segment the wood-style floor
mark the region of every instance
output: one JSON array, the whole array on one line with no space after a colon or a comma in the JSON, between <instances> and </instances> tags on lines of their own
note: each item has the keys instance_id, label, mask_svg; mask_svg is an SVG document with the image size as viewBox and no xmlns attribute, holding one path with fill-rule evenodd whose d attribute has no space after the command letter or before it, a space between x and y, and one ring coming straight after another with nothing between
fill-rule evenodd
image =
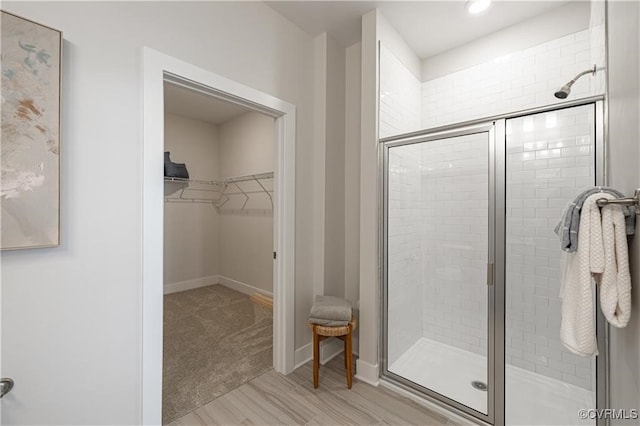
<instances>
[{"instance_id":1,"label":"wood-style floor","mask_svg":"<svg viewBox=\"0 0 640 426\"><path fill-rule=\"evenodd\" d=\"M218 398L173 422L169 426L204 425L456 425L453 421L385 388L372 386L355 380L351 390L347 390L343 357L339 356L320 368L320 382L318 390L313 388L312 371L311 363L307 363L288 376L280 375L272 370L256 378L236 389Z\"/></svg>"}]
</instances>

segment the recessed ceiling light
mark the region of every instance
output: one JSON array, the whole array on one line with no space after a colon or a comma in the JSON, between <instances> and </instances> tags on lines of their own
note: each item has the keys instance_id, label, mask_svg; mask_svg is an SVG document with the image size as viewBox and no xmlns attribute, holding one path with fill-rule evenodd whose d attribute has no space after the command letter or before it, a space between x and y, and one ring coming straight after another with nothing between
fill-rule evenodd
<instances>
[{"instance_id":1,"label":"recessed ceiling light","mask_svg":"<svg viewBox=\"0 0 640 426\"><path fill-rule=\"evenodd\" d=\"M466 4L466 8L469 13L472 14L477 14L485 10L490 6L491 2L491 0L469 0Z\"/></svg>"}]
</instances>

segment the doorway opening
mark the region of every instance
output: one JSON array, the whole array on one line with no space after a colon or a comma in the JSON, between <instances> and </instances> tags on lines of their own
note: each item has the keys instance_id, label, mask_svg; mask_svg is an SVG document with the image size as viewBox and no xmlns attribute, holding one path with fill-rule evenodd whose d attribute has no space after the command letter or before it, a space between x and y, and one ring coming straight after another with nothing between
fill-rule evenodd
<instances>
[{"instance_id":1,"label":"doorway opening","mask_svg":"<svg viewBox=\"0 0 640 426\"><path fill-rule=\"evenodd\" d=\"M164 268L163 394L163 423L168 424L270 370L273 365L273 198L275 119L262 113L165 81L164 88L164 146L165 152L164 189Z\"/></svg>"},{"instance_id":2,"label":"doorway opening","mask_svg":"<svg viewBox=\"0 0 640 426\"><path fill-rule=\"evenodd\" d=\"M158 424L162 423L163 319L164 281L163 274L165 185L163 181L163 160L165 149L165 112L164 107L165 85L174 89L181 89L243 108L249 114L267 116L275 125L275 135L273 139L273 171L269 177L273 182L270 186L263 177L266 172L251 177L258 186L262 185L263 197L271 196L273 232L272 245L273 321L273 355L271 364L278 373L287 374L294 368L294 259L295 189L295 106L264 93L148 48L143 48L143 162L144 166L143 187L143 303L141 366L143 379L142 396L142 424ZM226 208L231 211L246 210L249 204L233 202L237 194L227 194ZM228 185L240 190L234 192L247 192L240 182L228 181ZM190 285L179 281L177 288ZM222 198L218 202L218 211L222 206ZM229 287L237 283L226 281ZM175 163L185 162L176 157ZM243 178L239 175L227 178Z\"/></svg>"}]
</instances>

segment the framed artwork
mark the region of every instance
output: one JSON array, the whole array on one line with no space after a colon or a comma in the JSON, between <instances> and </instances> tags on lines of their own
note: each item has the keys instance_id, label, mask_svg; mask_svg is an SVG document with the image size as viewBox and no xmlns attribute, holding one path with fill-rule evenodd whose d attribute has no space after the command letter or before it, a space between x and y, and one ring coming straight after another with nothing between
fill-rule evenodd
<instances>
[{"instance_id":1,"label":"framed artwork","mask_svg":"<svg viewBox=\"0 0 640 426\"><path fill-rule=\"evenodd\" d=\"M0 86L2 99L1 111L0 168L0 246L1 250L59 246L60 240L60 90L62 32L2 11L0 44L1 64L1 82Z\"/></svg>"}]
</instances>

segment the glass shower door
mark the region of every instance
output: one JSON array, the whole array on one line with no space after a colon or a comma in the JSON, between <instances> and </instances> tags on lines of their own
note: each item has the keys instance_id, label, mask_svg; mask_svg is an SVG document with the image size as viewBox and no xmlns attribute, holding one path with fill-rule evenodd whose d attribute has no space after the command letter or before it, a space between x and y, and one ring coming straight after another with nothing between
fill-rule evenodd
<instances>
[{"instance_id":1,"label":"glass shower door","mask_svg":"<svg viewBox=\"0 0 640 426\"><path fill-rule=\"evenodd\" d=\"M481 419L490 420L493 387L491 317L493 288L488 268L493 258L493 211L493 168L494 132L492 124L453 132L425 135L418 138L385 143L385 211L384 230L385 240L385 331L384 373L400 382L455 406Z\"/></svg>"},{"instance_id":2,"label":"glass shower door","mask_svg":"<svg viewBox=\"0 0 640 426\"><path fill-rule=\"evenodd\" d=\"M563 252L554 229L566 205L584 190L596 184L602 162L596 154L596 138L603 133L597 117L602 117L601 104L585 105L528 115L506 120L506 327L505 356L506 422L511 425L595 425L594 419L581 419L578 415L581 409L596 408L596 358L592 356L578 356L562 345L560 337L561 319L561 284ZM595 307L595 289L592 297Z\"/></svg>"}]
</instances>

